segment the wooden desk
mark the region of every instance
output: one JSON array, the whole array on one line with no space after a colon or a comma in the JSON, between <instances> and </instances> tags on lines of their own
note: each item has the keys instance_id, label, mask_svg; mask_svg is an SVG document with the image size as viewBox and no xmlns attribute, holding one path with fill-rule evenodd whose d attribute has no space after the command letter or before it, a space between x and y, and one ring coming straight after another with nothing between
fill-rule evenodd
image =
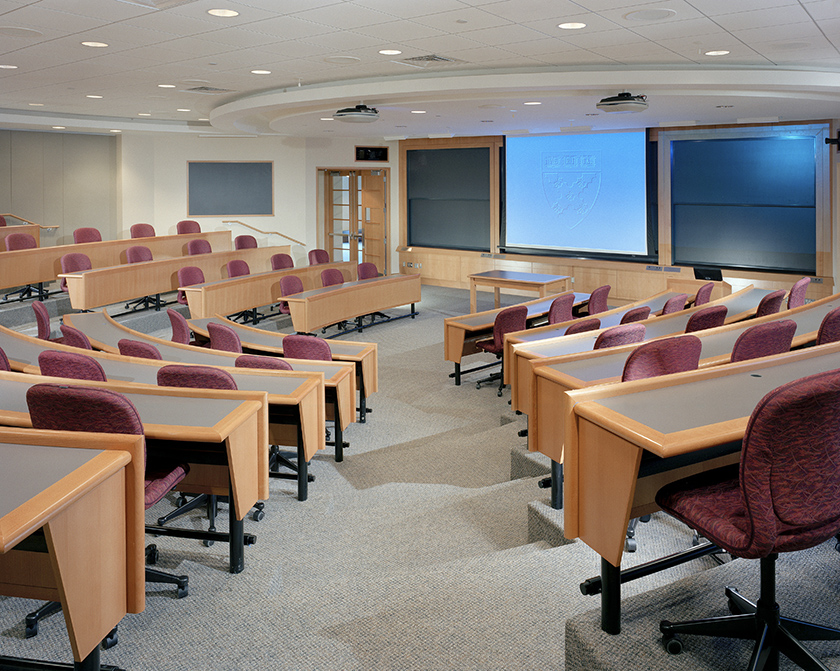
<instances>
[{"instance_id":1,"label":"wooden desk","mask_svg":"<svg viewBox=\"0 0 840 671\"><path fill-rule=\"evenodd\" d=\"M192 318L197 319L213 318L217 315L230 315L254 308L269 305L277 302L277 297L281 295L280 283L282 276L295 275L301 280L304 290L310 290L322 287L321 271L328 268L340 269L346 281L356 281L357 265L347 262L333 263L257 273L246 276L215 281L183 288L186 295Z\"/></svg>"},{"instance_id":2,"label":"wooden desk","mask_svg":"<svg viewBox=\"0 0 840 671\"><path fill-rule=\"evenodd\" d=\"M500 290L502 289L538 292L540 297L545 297L549 294L560 293L570 290L570 277L553 275L500 270L493 270L469 275L470 285L470 312L475 314L477 307L476 295L478 286L489 286L494 288L494 308L500 308Z\"/></svg>"},{"instance_id":3,"label":"wooden desk","mask_svg":"<svg viewBox=\"0 0 840 671\"><path fill-rule=\"evenodd\" d=\"M78 244L54 246L8 252L4 251L0 252L0 287L11 287L55 281L61 272L60 259L65 253L80 252L89 256L93 268L114 266L127 263L125 252L130 246L140 245L148 247L156 259L186 256L186 245L192 239L207 239L215 251L231 250L232 246L230 231L217 231L189 235L161 236L150 238L113 240Z\"/></svg>"},{"instance_id":4,"label":"wooden desk","mask_svg":"<svg viewBox=\"0 0 840 671\"><path fill-rule=\"evenodd\" d=\"M538 359L588 351L592 350L597 336L607 328L617 325L621 317L613 311L602 319L602 329L552 338L533 338L529 332L520 332L506 337L506 368L510 373L507 379L512 388L512 408L525 414L530 414L532 406L530 392L533 385L531 361ZM704 305L663 316L654 316L639 323L646 325L645 340L683 333L687 323L692 314L710 305L725 305L728 309L726 324L741 321L753 315L762 297L771 291L749 287L738 292Z\"/></svg>"},{"instance_id":5,"label":"wooden desk","mask_svg":"<svg viewBox=\"0 0 840 671\"><path fill-rule=\"evenodd\" d=\"M352 282L306 291L282 298L289 304L293 326L296 331L303 333L313 332L320 328L379 311L404 305L411 304L411 316L414 317L414 307L421 299L421 280L419 275L389 275L380 277Z\"/></svg>"},{"instance_id":6,"label":"wooden desk","mask_svg":"<svg viewBox=\"0 0 840 671\"><path fill-rule=\"evenodd\" d=\"M460 365L463 356L483 352L474 345L479 340L492 337L494 321L501 308L455 317L448 317L444 319L444 357L446 361L452 361L455 365L455 372L449 376L454 377L456 385L460 385L460 377L462 373ZM527 320L529 329L536 323L545 319L551 304L560 294L556 294L518 304L527 307ZM574 306L579 307L588 301L589 294L575 293ZM464 374L472 371L463 371Z\"/></svg>"},{"instance_id":7,"label":"wooden desk","mask_svg":"<svg viewBox=\"0 0 840 671\"><path fill-rule=\"evenodd\" d=\"M140 613L145 608L145 589L143 539L143 437L125 435L109 436L97 434L0 428L0 461L3 465L0 489L0 592L8 596L61 602L76 669L99 669L99 644L127 612Z\"/></svg>"},{"instance_id":8,"label":"wooden desk","mask_svg":"<svg viewBox=\"0 0 840 671\"><path fill-rule=\"evenodd\" d=\"M738 450L749 416L764 394L792 380L826 370L840 368L840 342L775 356L690 372L613 385L603 385L566 393L564 405L555 411L566 413L564 534L569 538L579 538L602 556L603 602L610 610L601 614L604 630L618 633L620 613L618 578L628 520L657 510L654 494L668 482L729 463L737 463L740 457Z\"/></svg>"},{"instance_id":9,"label":"wooden desk","mask_svg":"<svg viewBox=\"0 0 840 671\"><path fill-rule=\"evenodd\" d=\"M66 279L71 305L76 310L88 310L143 297L177 290L180 284L177 276L178 270L186 266L194 266L201 269L206 279L218 279L227 278L227 262L236 259L245 260L253 272L259 272L270 268L270 256L279 253L288 253L289 246L279 246L215 252L184 257L164 258L141 263L114 265L103 267L94 265L93 269L66 274L59 273L59 277Z\"/></svg>"},{"instance_id":10,"label":"wooden desk","mask_svg":"<svg viewBox=\"0 0 840 671\"><path fill-rule=\"evenodd\" d=\"M40 232L41 228L39 225L31 224L23 224L19 225L9 225L0 227L0 251L6 251L5 241L6 237L11 234L25 233L33 236L39 248L40 246Z\"/></svg>"}]
</instances>

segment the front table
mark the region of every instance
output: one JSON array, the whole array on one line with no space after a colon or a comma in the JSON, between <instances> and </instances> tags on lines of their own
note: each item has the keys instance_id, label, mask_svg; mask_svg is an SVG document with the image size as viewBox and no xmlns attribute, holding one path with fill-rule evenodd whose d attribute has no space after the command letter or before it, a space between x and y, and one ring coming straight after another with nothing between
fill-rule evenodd
<instances>
[{"instance_id":1,"label":"front table","mask_svg":"<svg viewBox=\"0 0 840 671\"><path fill-rule=\"evenodd\" d=\"M476 286L489 286L494 288L495 308L500 308L500 292L502 288L507 289L529 291L537 291L540 297L544 297L549 294L569 291L570 278L571 277L500 270L494 270L470 275L470 313L476 313Z\"/></svg>"}]
</instances>

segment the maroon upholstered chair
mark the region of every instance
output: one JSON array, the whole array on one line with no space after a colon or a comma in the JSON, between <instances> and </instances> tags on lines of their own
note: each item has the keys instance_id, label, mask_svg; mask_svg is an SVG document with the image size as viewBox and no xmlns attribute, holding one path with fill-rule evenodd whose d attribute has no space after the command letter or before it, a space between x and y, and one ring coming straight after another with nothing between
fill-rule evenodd
<instances>
[{"instance_id":1,"label":"maroon upholstered chair","mask_svg":"<svg viewBox=\"0 0 840 671\"><path fill-rule=\"evenodd\" d=\"M210 243L206 239L200 238L188 241L187 246L187 255L196 255L213 253Z\"/></svg>"},{"instance_id":2,"label":"maroon upholstered chair","mask_svg":"<svg viewBox=\"0 0 840 671\"><path fill-rule=\"evenodd\" d=\"M325 249L315 249L309 250L308 255L309 265L318 265L328 263L330 263L330 258L329 254Z\"/></svg>"},{"instance_id":3,"label":"maroon upholstered chair","mask_svg":"<svg viewBox=\"0 0 840 671\"><path fill-rule=\"evenodd\" d=\"M271 255L270 262L272 270L280 270L294 267L294 262L292 258L289 254L281 253Z\"/></svg>"},{"instance_id":4,"label":"maroon upholstered chair","mask_svg":"<svg viewBox=\"0 0 840 671\"><path fill-rule=\"evenodd\" d=\"M26 233L12 233L6 236L5 241L6 251L12 251L38 248L38 243L33 235Z\"/></svg>"},{"instance_id":5,"label":"maroon upholstered chair","mask_svg":"<svg viewBox=\"0 0 840 671\"><path fill-rule=\"evenodd\" d=\"M572 323L565 331L564 335L568 335L585 332L587 331L600 329L600 319L596 318L592 318L590 319L579 319Z\"/></svg>"},{"instance_id":6,"label":"maroon upholstered chair","mask_svg":"<svg viewBox=\"0 0 840 671\"><path fill-rule=\"evenodd\" d=\"M35 314L38 333L38 338L44 340L54 342L63 342L63 338L51 338L51 323L49 313L46 306L40 300L32 301L33 310Z\"/></svg>"},{"instance_id":7,"label":"maroon upholstered chair","mask_svg":"<svg viewBox=\"0 0 840 671\"><path fill-rule=\"evenodd\" d=\"M186 266L179 269L177 272L179 287L185 287L205 283L205 278L203 272L200 268L193 266ZM176 295L177 302L186 305L188 304L185 292L179 289Z\"/></svg>"},{"instance_id":8,"label":"maroon upholstered chair","mask_svg":"<svg viewBox=\"0 0 840 671\"><path fill-rule=\"evenodd\" d=\"M785 294L784 290L778 290L765 295L761 300L757 308L755 316L756 318L778 313L780 310Z\"/></svg>"},{"instance_id":9,"label":"maroon upholstered chair","mask_svg":"<svg viewBox=\"0 0 840 671\"><path fill-rule=\"evenodd\" d=\"M135 245L126 249L126 259L129 264L152 261L153 257L151 250L148 247L140 245Z\"/></svg>"},{"instance_id":10,"label":"maroon upholstered chair","mask_svg":"<svg viewBox=\"0 0 840 671\"><path fill-rule=\"evenodd\" d=\"M176 230L177 234L196 234L201 232L200 226L198 222L193 220L181 220L176 225Z\"/></svg>"},{"instance_id":11,"label":"maroon upholstered chair","mask_svg":"<svg viewBox=\"0 0 840 671\"><path fill-rule=\"evenodd\" d=\"M234 330L229 326L219 323L210 321L207 325L210 337L210 348L212 349L237 353L242 353L242 348L240 339Z\"/></svg>"},{"instance_id":12,"label":"maroon upholstered chair","mask_svg":"<svg viewBox=\"0 0 840 671\"><path fill-rule=\"evenodd\" d=\"M284 336L282 343L283 345L283 354L285 358L294 359L302 359L332 361L332 356L331 351L328 343L323 339L314 336L295 334Z\"/></svg>"},{"instance_id":13,"label":"maroon upholstered chair","mask_svg":"<svg viewBox=\"0 0 840 671\"><path fill-rule=\"evenodd\" d=\"M731 355L731 363L783 353L790 350L797 323L792 320L778 320L753 326L745 330L736 340Z\"/></svg>"},{"instance_id":14,"label":"maroon upholstered chair","mask_svg":"<svg viewBox=\"0 0 840 671\"><path fill-rule=\"evenodd\" d=\"M255 237L251 235L241 235L234 238L234 247L236 250L257 248L258 246L257 241Z\"/></svg>"},{"instance_id":15,"label":"maroon upholstered chair","mask_svg":"<svg viewBox=\"0 0 840 671\"><path fill-rule=\"evenodd\" d=\"M693 302L695 307L708 303L711 299L711 295L714 289L714 282L708 282L699 288L696 294Z\"/></svg>"},{"instance_id":16,"label":"maroon upholstered chair","mask_svg":"<svg viewBox=\"0 0 840 671\"><path fill-rule=\"evenodd\" d=\"M51 384L36 384L28 390L26 397L33 428L53 430L144 435L143 426L137 410L128 398L114 391L92 387ZM144 486L144 506L147 510L164 498L189 472L189 466L162 458L146 455ZM147 566L145 570L146 582L176 584L178 599L188 595L188 576L175 576ZM157 556L157 548L153 545L146 547L146 555L150 561Z\"/></svg>"},{"instance_id":17,"label":"maroon upholstered chair","mask_svg":"<svg viewBox=\"0 0 840 671\"><path fill-rule=\"evenodd\" d=\"M303 284L299 277L292 275L284 275L280 280L281 296L287 296L303 292ZM280 312L284 314L290 314L288 303L280 300L279 307Z\"/></svg>"},{"instance_id":18,"label":"maroon upholstered chair","mask_svg":"<svg viewBox=\"0 0 840 671\"><path fill-rule=\"evenodd\" d=\"M683 293L672 297L666 301L659 315L665 315L681 311L685 308L688 296Z\"/></svg>"},{"instance_id":19,"label":"maroon upholstered chair","mask_svg":"<svg viewBox=\"0 0 840 671\"><path fill-rule=\"evenodd\" d=\"M187 320L178 312L169 307L166 312L170 320L172 331L171 341L182 344L191 344L191 332Z\"/></svg>"},{"instance_id":20,"label":"maroon upholstered chair","mask_svg":"<svg viewBox=\"0 0 840 671\"><path fill-rule=\"evenodd\" d=\"M603 286L596 288L590 295L588 306L588 315L594 315L606 311L608 307L607 300L611 287L610 285L603 285Z\"/></svg>"},{"instance_id":21,"label":"maroon upholstered chair","mask_svg":"<svg viewBox=\"0 0 840 671\"><path fill-rule=\"evenodd\" d=\"M90 227L84 227L73 230L73 239L75 244L98 242L102 240L101 234L98 229Z\"/></svg>"},{"instance_id":22,"label":"maroon upholstered chair","mask_svg":"<svg viewBox=\"0 0 840 671\"><path fill-rule=\"evenodd\" d=\"M771 391L759 401L749 420L742 443L740 466L731 466L670 483L658 491L655 499L662 509L693 528L735 557L760 560L760 595L757 603L750 602L733 587L724 589L731 615L678 623L663 621L659 625L668 651L676 653L682 649L677 633L754 640L750 669L777 669L780 652L803 669L827 669L801 645L800 640L840 640L840 630L782 617L776 599L776 560L779 553L808 549L834 537L840 532L840 469L832 467L840 461L840 371L828 371L793 381Z\"/></svg>"},{"instance_id":23,"label":"maroon upholstered chair","mask_svg":"<svg viewBox=\"0 0 840 671\"><path fill-rule=\"evenodd\" d=\"M475 344L478 348L494 355L501 360L502 366L500 372L478 381L475 386L478 390L483 383L499 380L498 396L502 396L504 385L503 373L504 369L504 339L506 334L526 330L527 308L522 305L516 305L500 311L495 317L492 338L478 341Z\"/></svg>"},{"instance_id":24,"label":"maroon upholstered chair","mask_svg":"<svg viewBox=\"0 0 840 671\"><path fill-rule=\"evenodd\" d=\"M810 278L805 277L795 282L789 292L787 302L788 309L799 307L805 304L805 299L808 287L810 282Z\"/></svg>"},{"instance_id":25,"label":"maroon upholstered chair","mask_svg":"<svg viewBox=\"0 0 840 671\"><path fill-rule=\"evenodd\" d=\"M840 340L840 306L827 313L823 319L819 328L816 340L816 345L826 344Z\"/></svg>"},{"instance_id":26,"label":"maroon upholstered chair","mask_svg":"<svg viewBox=\"0 0 840 671\"><path fill-rule=\"evenodd\" d=\"M691 315L686 325L685 333L690 333L711 328L722 326L724 324L728 311L728 307L721 305L716 305L701 309Z\"/></svg>"},{"instance_id":27,"label":"maroon upholstered chair","mask_svg":"<svg viewBox=\"0 0 840 671\"><path fill-rule=\"evenodd\" d=\"M161 360L162 357L158 349L150 343L128 339L120 339L118 342L119 351L121 355L149 359Z\"/></svg>"},{"instance_id":28,"label":"maroon upholstered chair","mask_svg":"<svg viewBox=\"0 0 840 671\"><path fill-rule=\"evenodd\" d=\"M69 346L89 350L93 349L89 340L85 334L79 330L71 326L62 324L60 326L60 330L62 334L62 343Z\"/></svg>"},{"instance_id":29,"label":"maroon upholstered chair","mask_svg":"<svg viewBox=\"0 0 840 671\"><path fill-rule=\"evenodd\" d=\"M10 363L7 356L4 351L0 347L0 370L5 371L11 371Z\"/></svg>"},{"instance_id":30,"label":"maroon upholstered chair","mask_svg":"<svg viewBox=\"0 0 840 671\"><path fill-rule=\"evenodd\" d=\"M210 366L172 364L161 367L157 374L157 381L159 386L172 387L180 387L212 389L236 390L237 386L233 377L227 371Z\"/></svg>"},{"instance_id":31,"label":"maroon upholstered chair","mask_svg":"<svg viewBox=\"0 0 840 671\"><path fill-rule=\"evenodd\" d=\"M282 358L270 356L248 355L241 355L235 361L235 367L252 368L283 370L293 370L292 366Z\"/></svg>"},{"instance_id":32,"label":"maroon upholstered chair","mask_svg":"<svg viewBox=\"0 0 840 671\"><path fill-rule=\"evenodd\" d=\"M565 293L554 299L550 305L547 315L549 324L555 324L570 321L574 318L573 313L573 307L575 298L573 293Z\"/></svg>"},{"instance_id":33,"label":"maroon upholstered chair","mask_svg":"<svg viewBox=\"0 0 840 671\"><path fill-rule=\"evenodd\" d=\"M0 226L6 226L7 224L5 216L1 215L0 216Z\"/></svg>"},{"instance_id":34,"label":"maroon upholstered chair","mask_svg":"<svg viewBox=\"0 0 840 671\"><path fill-rule=\"evenodd\" d=\"M153 226L147 223L138 223L130 226L130 237L132 238L155 237L156 234Z\"/></svg>"},{"instance_id":35,"label":"maroon upholstered chair","mask_svg":"<svg viewBox=\"0 0 840 671\"><path fill-rule=\"evenodd\" d=\"M640 306L627 311L622 317L619 324L626 324L644 320L648 318L651 310L649 306Z\"/></svg>"},{"instance_id":36,"label":"maroon upholstered chair","mask_svg":"<svg viewBox=\"0 0 840 671\"><path fill-rule=\"evenodd\" d=\"M344 277L340 270L333 268L322 270L321 274L322 286L326 287L331 286L339 285L344 283Z\"/></svg>"},{"instance_id":37,"label":"maroon upholstered chair","mask_svg":"<svg viewBox=\"0 0 840 671\"><path fill-rule=\"evenodd\" d=\"M379 276L378 270L375 264L370 262L358 263L357 270L357 276L359 280L370 279L375 278Z\"/></svg>"},{"instance_id":38,"label":"maroon upholstered chair","mask_svg":"<svg viewBox=\"0 0 840 671\"><path fill-rule=\"evenodd\" d=\"M83 253L75 252L62 255L60 259L60 264L62 273L70 273L92 269L92 266L89 257ZM65 278L61 278L59 285L61 290L67 292L68 290Z\"/></svg>"},{"instance_id":39,"label":"maroon upholstered chair","mask_svg":"<svg viewBox=\"0 0 840 671\"><path fill-rule=\"evenodd\" d=\"M100 363L92 357L79 353L54 350L45 350L39 353L38 360L40 372L44 376L69 378L102 382L107 381L107 377Z\"/></svg>"},{"instance_id":40,"label":"maroon upholstered chair","mask_svg":"<svg viewBox=\"0 0 840 671\"><path fill-rule=\"evenodd\" d=\"M233 259L235 260L228 261L226 265L229 279L230 278L245 276L250 274L250 269L246 261L239 259Z\"/></svg>"},{"instance_id":41,"label":"maroon upholstered chair","mask_svg":"<svg viewBox=\"0 0 840 671\"><path fill-rule=\"evenodd\" d=\"M640 342L644 340L646 329L645 325L636 323L630 323L617 326L607 329L598 335L595 341L593 349L601 349Z\"/></svg>"}]
</instances>

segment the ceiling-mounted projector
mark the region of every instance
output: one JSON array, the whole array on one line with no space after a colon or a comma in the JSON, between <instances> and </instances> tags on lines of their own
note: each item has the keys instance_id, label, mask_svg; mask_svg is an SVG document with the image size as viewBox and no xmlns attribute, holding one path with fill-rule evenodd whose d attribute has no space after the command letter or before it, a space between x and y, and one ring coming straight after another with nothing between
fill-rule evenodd
<instances>
[{"instance_id":1,"label":"ceiling-mounted projector","mask_svg":"<svg viewBox=\"0 0 840 671\"><path fill-rule=\"evenodd\" d=\"M359 104L354 107L341 109L336 112L332 117L336 120L354 123L368 123L378 120L379 112L374 108L370 108L363 104Z\"/></svg>"},{"instance_id":2,"label":"ceiling-mounted projector","mask_svg":"<svg viewBox=\"0 0 840 671\"><path fill-rule=\"evenodd\" d=\"M607 112L637 112L642 111L648 107L645 95L633 95L628 92L623 92L615 96L605 98L599 101L596 105L597 109Z\"/></svg>"}]
</instances>

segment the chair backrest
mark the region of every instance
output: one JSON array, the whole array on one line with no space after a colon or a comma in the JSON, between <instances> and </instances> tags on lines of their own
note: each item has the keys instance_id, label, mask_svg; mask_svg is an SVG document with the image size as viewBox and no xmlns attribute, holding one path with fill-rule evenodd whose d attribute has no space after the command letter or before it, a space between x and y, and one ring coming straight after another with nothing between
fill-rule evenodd
<instances>
[{"instance_id":1,"label":"chair backrest","mask_svg":"<svg viewBox=\"0 0 840 671\"><path fill-rule=\"evenodd\" d=\"M603 285L591 292L588 307L588 314L591 315L606 311L608 307L607 300L611 287L610 285Z\"/></svg>"},{"instance_id":2,"label":"chair backrest","mask_svg":"<svg viewBox=\"0 0 840 671\"><path fill-rule=\"evenodd\" d=\"M63 273L69 273L91 269L91 263L89 257L83 253L75 252L62 255L60 259L60 265ZM59 286L62 291L68 291L66 279L62 277Z\"/></svg>"},{"instance_id":3,"label":"chair backrest","mask_svg":"<svg viewBox=\"0 0 840 671\"><path fill-rule=\"evenodd\" d=\"M656 340L643 344L631 352L626 361L622 375L622 381L629 381L698 369L702 344L700 339L693 335L684 335L675 337Z\"/></svg>"},{"instance_id":4,"label":"chair backrest","mask_svg":"<svg viewBox=\"0 0 840 671\"><path fill-rule=\"evenodd\" d=\"M339 285L344 283L344 277L340 270L333 268L322 270L321 274L322 286L325 287Z\"/></svg>"},{"instance_id":5,"label":"chair backrest","mask_svg":"<svg viewBox=\"0 0 840 671\"><path fill-rule=\"evenodd\" d=\"M378 270L375 264L370 262L364 262L357 265L357 276L359 280L375 278L379 276Z\"/></svg>"},{"instance_id":6,"label":"chair backrest","mask_svg":"<svg viewBox=\"0 0 840 671\"><path fill-rule=\"evenodd\" d=\"M691 315L686 325L685 333L691 333L697 331L718 327L724 324L728 311L728 307L721 305L716 305L701 309Z\"/></svg>"},{"instance_id":7,"label":"chair backrest","mask_svg":"<svg viewBox=\"0 0 840 671\"><path fill-rule=\"evenodd\" d=\"M102 240L101 234L98 229L90 227L84 227L73 230L73 235L74 243L78 244L82 243L97 242Z\"/></svg>"},{"instance_id":8,"label":"chair backrest","mask_svg":"<svg viewBox=\"0 0 840 671\"><path fill-rule=\"evenodd\" d=\"M210 366L199 366L176 364L162 366L157 372L157 382L159 386L215 389L236 390L237 386L233 377L226 371Z\"/></svg>"},{"instance_id":9,"label":"chair backrest","mask_svg":"<svg viewBox=\"0 0 840 671\"><path fill-rule=\"evenodd\" d=\"M38 338L44 340L50 340L51 328L49 312L44 304L41 301L37 300L32 302L32 307L34 311L35 315L38 332Z\"/></svg>"},{"instance_id":10,"label":"chair backrest","mask_svg":"<svg viewBox=\"0 0 840 671\"><path fill-rule=\"evenodd\" d=\"M167 307L167 314L170 320L172 331L171 341L182 344L189 344L191 339L191 331L185 317L177 311Z\"/></svg>"},{"instance_id":11,"label":"chair backrest","mask_svg":"<svg viewBox=\"0 0 840 671\"><path fill-rule=\"evenodd\" d=\"M332 355L328 343L324 340L315 336L294 334L283 337L283 352L285 358L332 361Z\"/></svg>"},{"instance_id":12,"label":"chair backrest","mask_svg":"<svg viewBox=\"0 0 840 671\"><path fill-rule=\"evenodd\" d=\"M561 295L554 299L550 305L548 312L548 324L555 324L573 320L573 307L575 298L573 293L567 293Z\"/></svg>"},{"instance_id":13,"label":"chair backrest","mask_svg":"<svg viewBox=\"0 0 840 671\"><path fill-rule=\"evenodd\" d=\"M6 226L7 224L5 216L1 215L0 216L0 226Z\"/></svg>"},{"instance_id":14,"label":"chair backrest","mask_svg":"<svg viewBox=\"0 0 840 671\"><path fill-rule=\"evenodd\" d=\"M198 222L193 220L181 220L176 225L176 230L177 234L195 234L201 232L200 226Z\"/></svg>"},{"instance_id":15,"label":"chair backrest","mask_svg":"<svg viewBox=\"0 0 840 671\"><path fill-rule=\"evenodd\" d=\"M303 285L301 280L299 277L292 275L284 275L280 280L281 296L287 296L298 293L303 292Z\"/></svg>"},{"instance_id":16,"label":"chair backrest","mask_svg":"<svg viewBox=\"0 0 840 671\"><path fill-rule=\"evenodd\" d=\"M498 312L494 321L493 332L493 347L495 351L502 351L504 347L504 338L506 334L525 330L527 327L527 308L523 305L514 305Z\"/></svg>"},{"instance_id":17,"label":"chair backrest","mask_svg":"<svg viewBox=\"0 0 840 671\"><path fill-rule=\"evenodd\" d=\"M709 302L714 288L714 282L708 282L700 287L695 295L694 304L695 307L705 304Z\"/></svg>"},{"instance_id":18,"label":"chair backrest","mask_svg":"<svg viewBox=\"0 0 840 671\"><path fill-rule=\"evenodd\" d=\"M237 353L242 353L242 348L240 338L232 328L226 325L210 321L207 325L210 337L210 345L211 349L226 351Z\"/></svg>"},{"instance_id":19,"label":"chair backrest","mask_svg":"<svg viewBox=\"0 0 840 671\"><path fill-rule=\"evenodd\" d=\"M54 350L45 350L39 353L38 360L41 375L103 382L107 380L106 374L98 361L92 357L79 353Z\"/></svg>"},{"instance_id":20,"label":"chair backrest","mask_svg":"<svg viewBox=\"0 0 840 671\"><path fill-rule=\"evenodd\" d=\"M772 314L777 314L780 310L785 294L784 290L777 290L766 295L762 298L757 308L755 316L757 317L761 317Z\"/></svg>"},{"instance_id":21,"label":"chair backrest","mask_svg":"<svg viewBox=\"0 0 840 671\"><path fill-rule=\"evenodd\" d=\"M145 223L138 223L130 226L130 236L132 239L146 237L155 237L156 233L154 228L151 224Z\"/></svg>"},{"instance_id":22,"label":"chair backrest","mask_svg":"<svg viewBox=\"0 0 840 671\"><path fill-rule=\"evenodd\" d=\"M142 262L153 261L153 256L151 250L145 246L137 245L127 248L126 253L126 259L129 264Z\"/></svg>"},{"instance_id":23,"label":"chair backrest","mask_svg":"<svg viewBox=\"0 0 840 671\"><path fill-rule=\"evenodd\" d=\"M256 248L258 247L257 241L255 237L251 235L240 235L235 237L234 242L234 247L236 250Z\"/></svg>"},{"instance_id":24,"label":"chair backrest","mask_svg":"<svg viewBox=\"0 0 840 671\"><path fill-rule=\"evenodd\" d=\"M789 351L796 328L796 323L792 320L779 320L753 326L745 330L738 338L733 347L731 355L731 362L735 362L783 353Z\"/></svg>"},{"instance_id":25,"label":"chair backrest","mask_svg":"<svg viewBox=\"0 0 840 671\"><path fill-rule=\"evenodd\" d=\"M644 340L646 329L645 324L634 323L615 326L605 330L599 334L595 341L593 349L603 349L628 344L640 342Z\"/></svg>"},{"instance_id":26,"label":"chair backrest","mask_svg":"<svg viewBox=\"0 0 840 671\"><path fill-rule=\"evenodd\" d=\"M827 313L823 319L819 328L816 340L816 345L826 344L840 340L840 306Z\"/></svg>"},{"instance_id":27,"label":"chair backrest","mask_svg":"<svg viewBox=\"0 0 840 671\"><path fill-rule=\"evenodd\" d=\"M32 424L34 429L62 430L143 435L143 427L138 412L129 399L115 391L94 387L85 387L52 383L35 384L27 391L26 398Z\"/></svg>"},{"instance_id":28,"label":"chair backrest","mask_svg":"<svg viewBox=\"0 0 840 671\"><path fill-rule=\"evenodd\" d=\"M799 307L805 304L805 298L810 281L810 278L805 277L795 282L789 292L787 302L788 309Z\"/></svg>"},{"instance_id":29,"label":"chair backrest","mask_svg":"<svg viewBox=\"0 0 840 671\"><path fill-rule=\"evenodd\" d=\"M207 254L213 252L209 241L200 238L188 241L187 246L187 255L194 255Z\"/></svg>"},{"instance_id":30,"label":"chair backrest","mask_svg":"<svg viewBox=\"0 0 840 671\"><path fill-rule=\"evenodd\" d=\"M292 257L288 254L282 253L271 255L270 261L272 270L280 270L294 267L294 262Z\"/></svg>"},{"instance_id":31,"label":"chair backrest","mask_svg":"<svg viewBox=\"0 0 840 671\"><path fill-rule=\"evenodd\" d=\"M235 360L235 367L254 368L284 370L292 370L292 366L282 358L270 356L248 355L242 355Z\"/></svg>"},{"instance_id":32,"label":"chair backrest","mask_svg":"<svg viewBox=\"0 0 840 671\"><path fill-rule=\"evenodd\" d=\"M200 268L193 266L186 266L179 269L177 272L179 287L185 287L199 284L203 284L205 280L203 272ZM177 302L183 304L188 304L185 292L178 290L176 297Z\"/></svg>"},{"instance_id":33,"label":"chair backrest","mask_svg":"<svg viewBox=\"0 0 840 671\"><path fill-rule=\"evenodd\" d=\"M63 344L77 348L91 350L93 349L89 340L85 334L79 330L71 326L62 324L60 326L60 330L62 334L62 340Z\"/></svg>"},{"instance_id":34,"label":"chair backrest","mask_svg":"<svg viewBox=\"0 0 840 671\"><path fill-rule=\"evenodd\" d=\"M149 359L162 360L162 357L158 349L150 343L128 339L120 339L118 342L119 351L121 355Z\"/></svg>"},{"instance_id":35,"label":"chair backrest","mask_svg":"<svg viewBox=\"0 0 840 671\"><path fill-rule=\"evenodd\" d=\"M10 363L7 356L4 351L0 347L0 370L5 371L11 371Z\"/></svg>"},{"instance_id":36,"label":"chair backrest","mask_svg":"<svg viewBox=\"0 0 840 671\"><path fill-rule=\"evenodd\" d=\"M309 251L308 254L309 265L317 265L327 263L331 262L330 261L329 253L325 250L316 248Z\"/></svg>"},{"instance_id":37,"label":"chair backrest","mask_svg":"<svg viewBox=\"0 0 840 671\"><path fill-rule=\"evenodd\" d=\"M228 276L230 278L249 275L250 273L250 269L246 261L239 259L234 259L226 263Z\"/></svg>"},{"instance_id":38,"label":"chair backrest","mask_svg":"<svg viewBox=\"0 0 840 671\"><path fill-rule=\"evenodd\" d=\"M35 238L31 234L25 233L10 233L5 239L6 250L9 251L38 248L38 244Z\"/></svg>"},{"instance_id":39,"label":"chair backrest","mask_svg":"<svg viewBox=\"0 0 840 671\"><path fill-rule=\"evenodd\" d=\"M572 323L565 331L564 335L568 335L594 330L600 329L600 318L592 318L590 319L579 319Z\"/></svg>"},{"instance_id":40,"label":"chair backrest","mask_svg":"<svg viewBox=\"0 0 840 671\"><path fill-rule=\"evenodd\" d=\"M688 298L687 294L683 293L672 297L666 301L659 315L665 315L678 312L684 309Z\"/></svg>"},{"instance_id":41,"label":"chair backrest","mask_svg":"<svg viewBox=\"0 0 840 671\"><path fill-rule=\"evenodd\" d=\"M622 317L619 324L626 324L644 320L648 318L651 310L649 306L640 306L627 311Z\"/></svg>"}]
</instances>

